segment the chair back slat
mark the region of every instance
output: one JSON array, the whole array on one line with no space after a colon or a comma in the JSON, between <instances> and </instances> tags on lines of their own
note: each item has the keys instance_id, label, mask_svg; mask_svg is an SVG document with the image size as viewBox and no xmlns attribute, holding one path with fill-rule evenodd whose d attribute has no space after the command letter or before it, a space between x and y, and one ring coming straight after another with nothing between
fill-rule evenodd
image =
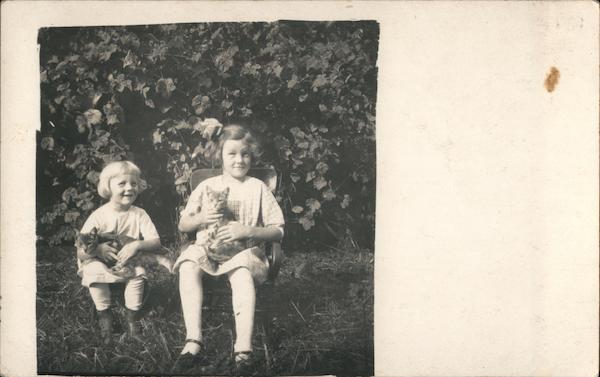
<instances>
[{"instance_id":1,"label":"chair back slat","mask_svg":"<svg viewBox=\"0 0 600 377\"><path fill-rule=\"evenodd\" d=\"M274 168L252 168L248 173L248 175L254 177L263 181L272 192L276 191L277 181L277 174ZM205 180L222 174L222 169L213 169L208 168L204 169L198 169L193 172L190 178L190 186L192 191L196 188L199 183Z\"/></svg>"}]
</instances>

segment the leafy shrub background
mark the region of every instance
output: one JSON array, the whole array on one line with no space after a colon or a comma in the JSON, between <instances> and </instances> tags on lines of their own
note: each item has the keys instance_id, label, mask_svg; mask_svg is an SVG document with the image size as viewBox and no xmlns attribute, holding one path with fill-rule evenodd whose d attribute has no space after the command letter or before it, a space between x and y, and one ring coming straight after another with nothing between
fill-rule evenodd
<instances>
[{"instance_id":1,"label":"leafy shrub background","mask_svg":"<svg viewBox=\"0 0 600 377\"><path fill-rule=\"evenodd\" d=\"M378 24L373 21L349 22L310 22L280 21L272 23L215 23L112 27L60 28L41 29L39 34L41 74L41 131L38 135L37 168L38 239L51 244L71 241L87 216L103 202L95 190L99 174L105 162L131 158L142 170L148 186L136 203L147 210L165 239L174 239L179 208L189 196L188 177L195 168L215 166L213 156L218 129L210 117L225 123L238 122L248 125L260 137L263 153L258 164L275 167L280 174L277 196L286 216L289 247L336 245L346 248L372 248L374 235L375 185L375 112L377 81Z\"/></svg>"}]
</instances>

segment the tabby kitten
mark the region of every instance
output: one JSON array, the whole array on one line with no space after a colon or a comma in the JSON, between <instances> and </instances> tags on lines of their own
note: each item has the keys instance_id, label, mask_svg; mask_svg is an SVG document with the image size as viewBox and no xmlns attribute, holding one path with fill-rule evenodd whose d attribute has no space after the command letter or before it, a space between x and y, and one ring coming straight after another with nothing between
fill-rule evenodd
<instances>
[{"instance_id":1,"label":"tabby kitten","mask_svg":"<svg viewBox=\"0 0 600 377\"><path fill-rule=\"evenodd\" d=\"M95 227L88 233L80 233L75 240L75 245L78 250L83 250L83 256L78 251L78 258L85 264L92 260L98 260L98 255L95 248L100 244L108 242L110 246L118 250L135 239L125 235L117 235L113 233L99 233ZM134 266L151 265L161 265L171 272L173 264L170 259L162 255L150 252L140 252L130 259L124 264L117 262L110 263L110 269L112 274L124 278L131 278L135 276Z\"/></svg>"},{"instance_id":2,"label":"tabby kitten","mask_svg":"<svg viewBox=\"0 0 600 377\"><path fill-rule=\"evenodd\" d=\"M208 258L218 263L222 263L228 260L241 251L247 248L246 243L242 241L222 242L216 239L216 235L219 228L226 225L235 220L233 213L227 207L227 200L229 192L229 186L221 191L214 190L207 186L207 206L213 209L217 212L223 214L220 220L210 225L197 233L197 242L195 243L206 247L206 253Z\"/></svg>"}]
</instances>

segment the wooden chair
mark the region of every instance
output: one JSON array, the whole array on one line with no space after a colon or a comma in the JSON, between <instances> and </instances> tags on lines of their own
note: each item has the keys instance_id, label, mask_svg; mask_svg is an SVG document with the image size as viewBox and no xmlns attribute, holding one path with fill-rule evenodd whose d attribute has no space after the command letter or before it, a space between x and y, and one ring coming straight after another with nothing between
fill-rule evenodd
<instances>
[{"instance_id":1,"label":"wooden chair","mask_svg":"<svg viewBox=\"0 0 600 377\"><path fill-rule=\"evenodd\" d=\"M269 268L269 280L273 281L276 277L279 271L283 257L283 251L279 242L274 242L266 244L266 252ZM277 183L277 174L275 170L270 168L254 168L249 171L248 175L254 177L263 181L272 192L276 191ZM205 180L222 174L222 169L198 169L193 172L190 178L190 187L192 192L198 185L198 184Z\"/></svg>"}]
</instances>

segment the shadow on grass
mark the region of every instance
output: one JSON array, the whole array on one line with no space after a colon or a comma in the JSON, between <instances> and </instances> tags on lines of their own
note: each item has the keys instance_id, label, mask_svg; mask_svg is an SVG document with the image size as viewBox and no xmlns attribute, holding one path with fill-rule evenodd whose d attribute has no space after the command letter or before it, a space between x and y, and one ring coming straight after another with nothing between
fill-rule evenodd
<instances>
[{"instance_id":1,"label":"shadow on grass","mask_svg":"<svg viewBox=\"0 0 600 377\"><path fill-rule=\"evenodd\" d=\"M295 253L288 255L275 285L262 285L258 292L253 348L252 374L257 376L278 375L373 375L373 254L363 252L358 254L336 251L314 253ZM185 335L176 276L154 271L150 272L150 293L146 302L146 312L142 321L144 342L132 340L124 336L124 312L118 289L114 293L116 304L114 310L117 331L110 346L101 346L92 302L86 288L81 286L77 274L73 248L39 248L38 252L37 275L37 324L38 374L116 375L167 375L183 344ZM230 292L226 279L207 279L203 313L203 332L207 355L212 362L210 368L191 370L190 374L229 375L233 373L231 357L235 333L230 301Z\"/></svg>"}]
</instances>

